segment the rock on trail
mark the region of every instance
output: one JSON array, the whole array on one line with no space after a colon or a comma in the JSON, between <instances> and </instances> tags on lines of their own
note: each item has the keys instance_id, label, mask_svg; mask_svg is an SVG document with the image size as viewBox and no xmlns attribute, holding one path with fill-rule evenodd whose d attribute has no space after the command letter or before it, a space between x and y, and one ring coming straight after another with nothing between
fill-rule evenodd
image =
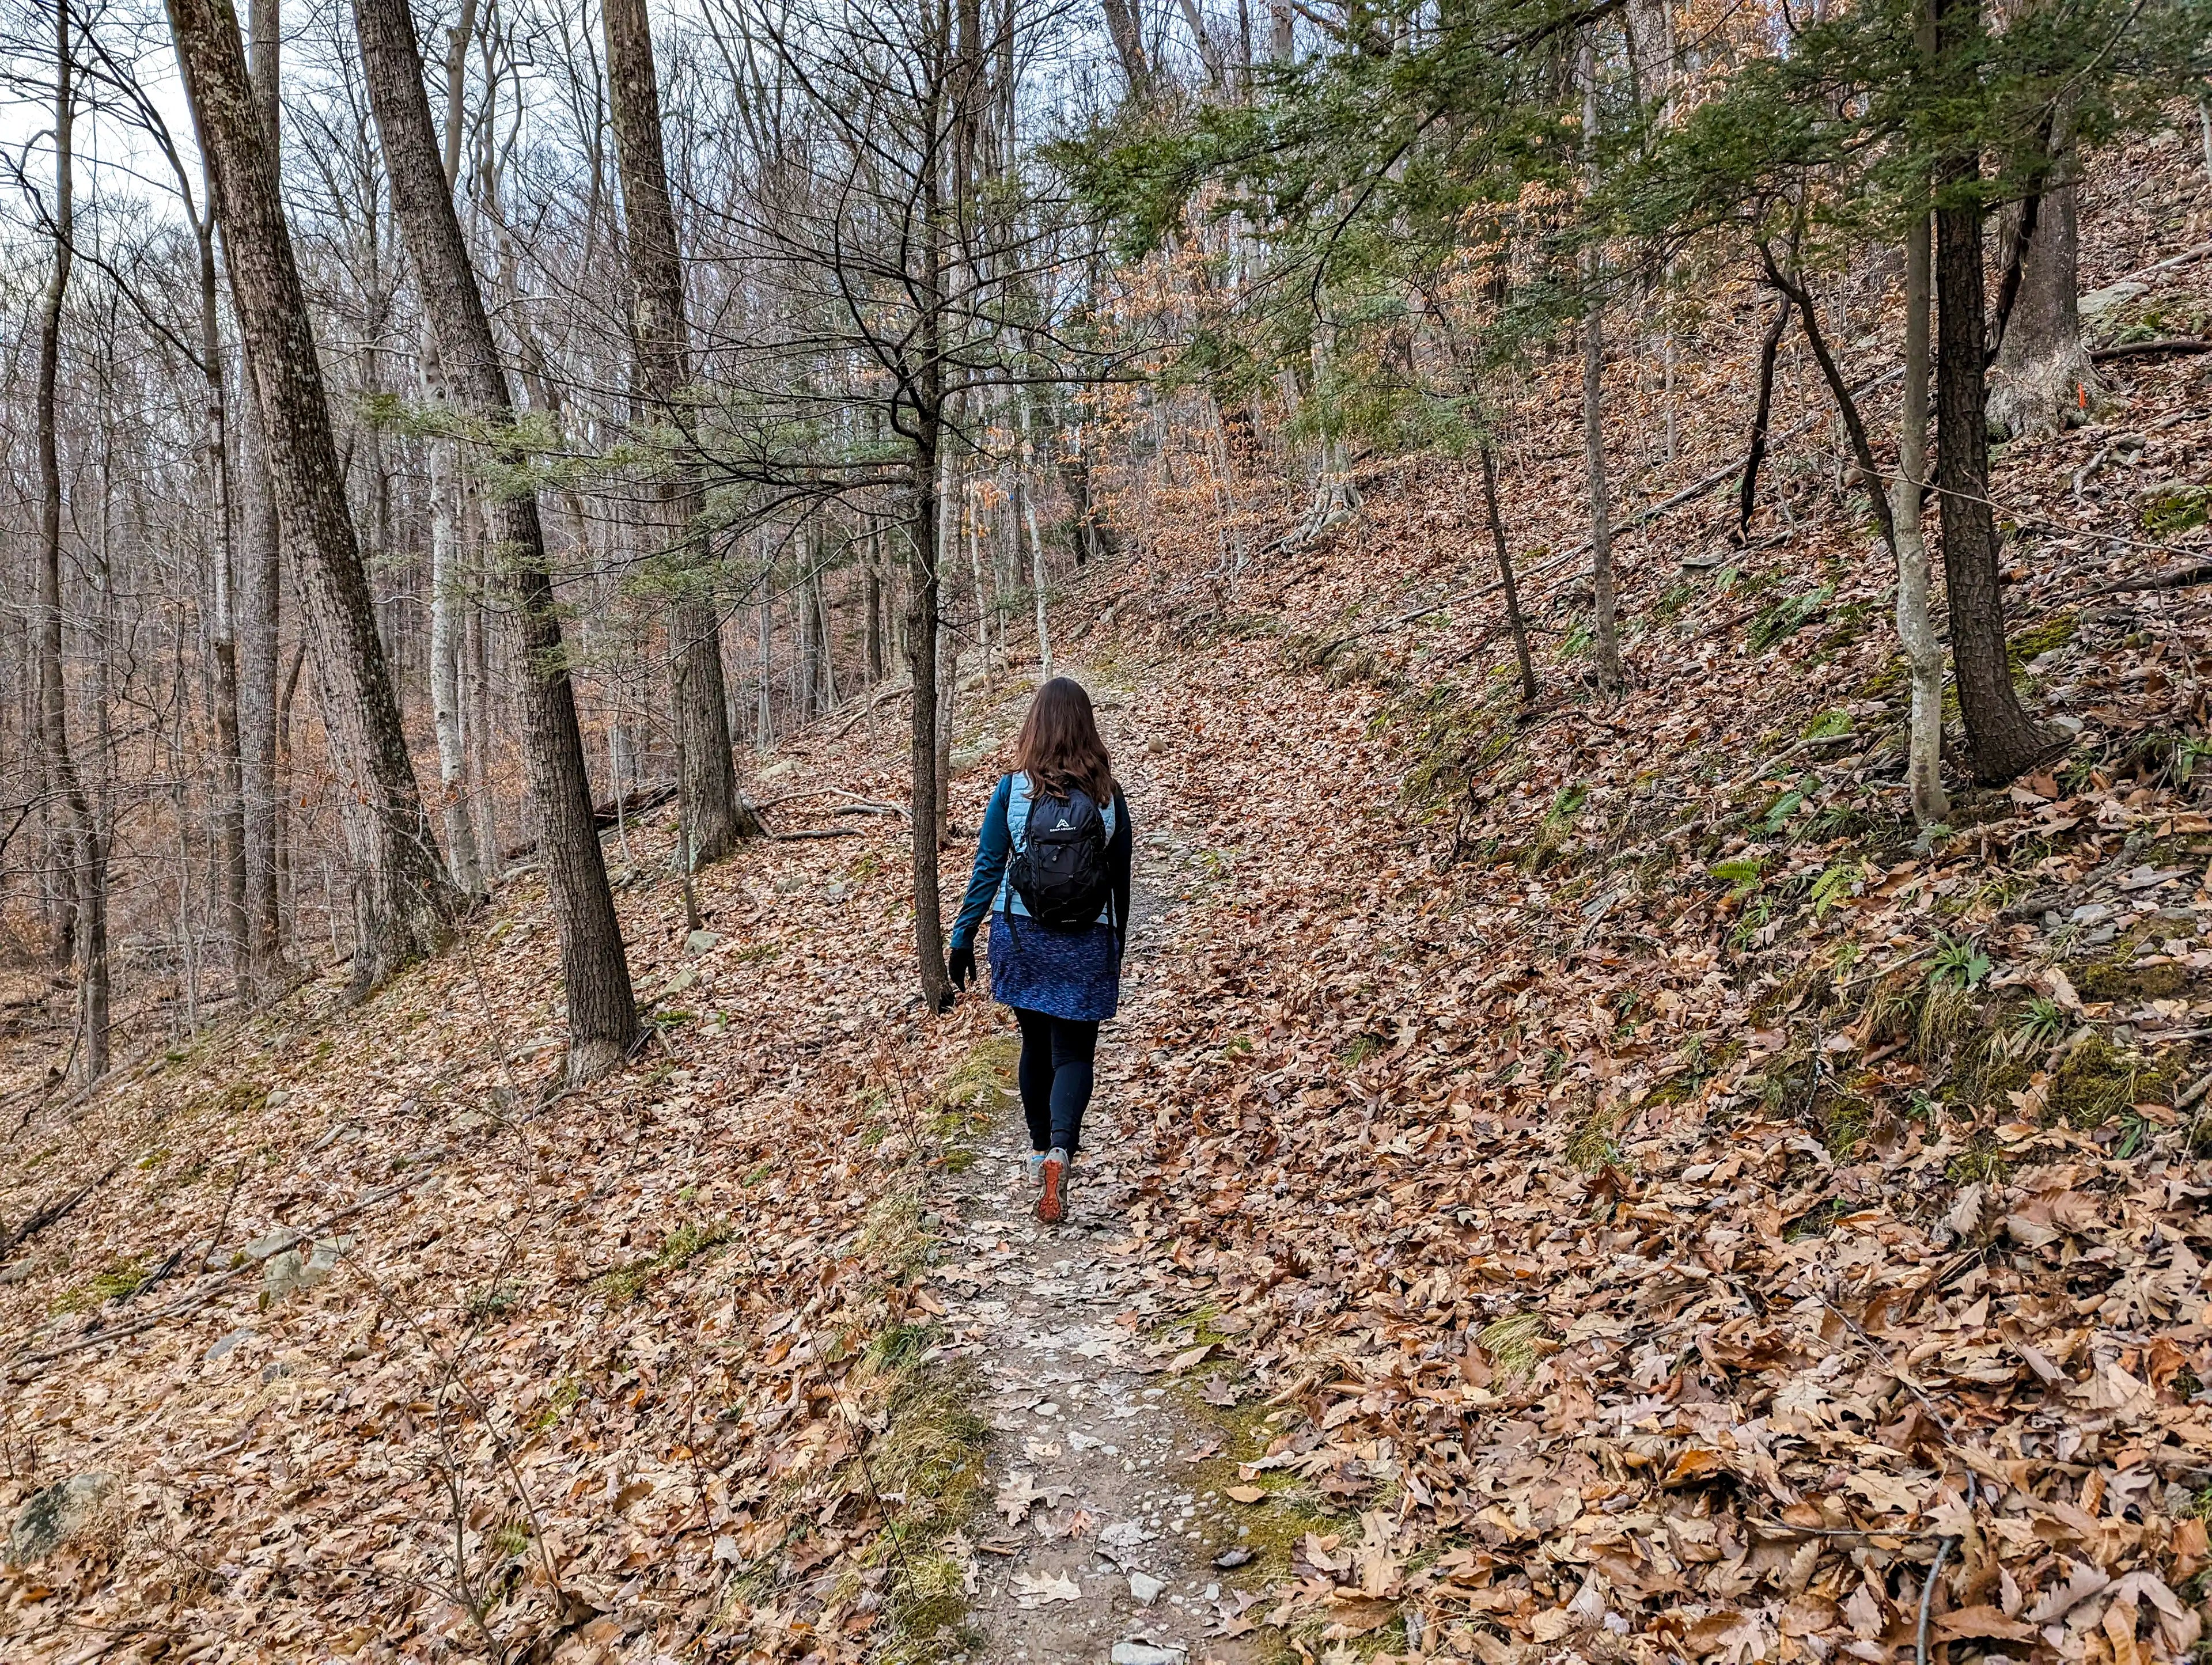
<instances>
[{"instance_id":1,"label":"rock on trail","mask_svg":"<svg viewBox=\"0 0 2212 1665\"><path fill-rule=\"evenodd\" d=\"M1122 1172L1110 1070L1101 1067L1099 1095L1086 1118L1086 1153L1073 1171L1068 1221L1051 1228L1035 1218L1020 1104L1010 1091L971 1168L938 1193L941 1251L930 1283L946 1311L947 1354L973 1360L993 1440L988 1458L995 1513L975 1528L970 1621L981 1638L970 1659L990 1665L1245 1665L1259 1657L1246 1640L1218 1635L1263 1594L1213 1565L1218 1556L1234 1565L1244 1532L1234 1504L1194 1485L1193 1452L1212 1450L1142 1352L1133 1302L1149 1288L1140 1255L1122 1229L1135 1177ZM1144 867L1169 858L1157 839L1139 859L1121 1021L1102 1035L1101 1056L1127 1042L1167 920ZM1146 805L1133 789L1140 833Z\"/></svg>"},{"instance_id":2,"label":"rock on trail","mask_svg":"<svg viewBox=\"0 0 2212 1665\"><path fill-rule=\"evenodd\" d=\"M1085 1662L1085 1665L1242 1665L1256 1657L1243 1642L1213 1634L1260 1597L1212 1562L1238 1547L1242 1528L1228 1500L1192 1489L1188 1454L1200 1433L1154 1377L1143 1372L1135 1332L1115 1321L1146 1284L1138 1261L1115 1255L1120 1214L1132 1191L1114 1166L1111 1107L1095 1117L1093 1144L1108 1155L1077 1167L1070 1222L1047 1228L1031 1214L1018 1106L1009 1102L1007 1113L952 1194L960 1218L947 1218L933 1286L947 1310L948 1353L969 1357L981 1373L982 1407L994 1431L988 1461L996 1513L974 1544L975 1586L970 1619L984 1638L975 1661Z\"/></svg>"}]
</instances>

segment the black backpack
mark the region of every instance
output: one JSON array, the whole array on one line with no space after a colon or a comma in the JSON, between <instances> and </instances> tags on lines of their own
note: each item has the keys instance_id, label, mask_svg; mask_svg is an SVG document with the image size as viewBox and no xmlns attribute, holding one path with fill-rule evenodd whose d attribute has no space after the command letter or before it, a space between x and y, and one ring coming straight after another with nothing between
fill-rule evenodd
<instances>
[{"instance_id":1,"label":"black backpack","mask_svg":"<svg viewBox=\"0 0 2212 1665\"><path fill-rule=\"evenodd\" d=\"M1066 797L1031 796L1024 843L1011 854L1011 884L1032 920L1049 927L1076 929L1095 923L1111 890L1107 831L1098 805L1081 790L1072 790Z\"/></svg>"}]
</instances>

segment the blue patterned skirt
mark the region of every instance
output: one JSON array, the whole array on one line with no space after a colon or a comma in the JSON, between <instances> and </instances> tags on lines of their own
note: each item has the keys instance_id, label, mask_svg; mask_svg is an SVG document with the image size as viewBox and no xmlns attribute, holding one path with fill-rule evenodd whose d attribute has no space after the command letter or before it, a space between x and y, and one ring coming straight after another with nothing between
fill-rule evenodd
<instances>
[{"instance_id":1,"label":"blue patterned skirt","mask_svg":"<svg viewBox=\"0 0 2212 1665\"><path fill-rule=\"evenodd\" d=\"M1115 1016L1118 1006L1121 951L1115 927L1100 922L1074 932L1050 929L1024 917L997 910L991 916L988 951L994 999L1000 1004L1075 1021L1104 1021Z\"/></svg>"}]
</instances>

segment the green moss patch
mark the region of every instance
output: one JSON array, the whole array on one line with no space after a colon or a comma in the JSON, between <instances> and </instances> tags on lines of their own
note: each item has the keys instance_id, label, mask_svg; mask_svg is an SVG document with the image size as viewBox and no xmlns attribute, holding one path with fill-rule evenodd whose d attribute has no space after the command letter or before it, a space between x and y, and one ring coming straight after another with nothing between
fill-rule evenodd
<instances>
[{"instance_id":1,"label":"green moss patch","mask_svg":"<svg viewBox=\"0 0 2212 1665\"><path fill-rule=\"evenodd\" d=\"M1579 1172L1594 1175L1608 1167L1626 1170L1632 1163L1620 1142L1617 1129L1628 1113L1625 1109L1610 1112L1592 1109L1571 1132L1563 1149L1568 1162Z\"/></svg>"},{"instance_id":2,"label":"green moss patch","mask_svg":"<svg viewBox=\"0 0 2212 1665\"><path fill-rule=\"evenodd\" d=\"M2007 647L2008 663L2016 673L2031 660L2073 640L2078 629L2077 616L2070 611L2055 614L2009 636Z\"/></svg>"},{"instance_id":3,"label":"green moss patch","mask_svg":"<svg viewBox=\"0 0 2212 1665\"><path fill-rule=\"evenodd\" d=\"M1020 1046L1018 1036L995 1035L977 1042L948 1073L932 1094L926 1109L930 1130L940 1144L943 1165L950 1173L963 1174L974 1169L978 1158L969 1140L986 1131L1014 1099Z\"/></svg>"},{"instance_id":4,"label":"green moss patch","mask_svg":"<svg viewBox=\"0 0 2212 1665\"><path fill-rule=\"evenodd\" d=\"M996 1035L977 1042L942 1079L933 1094L927 1108L933 1126L940 1137L950 1138L984 1127L1002 1108L1006 1098L1016 1091L1015 1081L1021 1046L1017 1036Z\"/></svg>"},{"instance_id":5,"label":"green moss patch","mask_svg":"<svg viewBox=\"0 0 2212 1665\"><path fill-rule=\"evenodd\" d=\"M2081 992L2091 1000L2116 1002L2178 998L2188 991L2192 982L2186 967L2172 962L2139 965L2107 960L2087 968L2081 975Z\"/></svg>"},{"instance_id":6,"label":"green moss patch","mask_svg":"<svg viewBox=\"0 0 2212 1665\"><path fill-rule=\"evenodd\" d=\"M1292 1577L1292 1558L1298 1544L1310 1533L1358 1533L1358 1513L1334 1506L1313 1485L1281 1470L1267 1470L1246 1479L1240 1466L1261 1459L1277 1439L1299 1427L1304 1419L1258 1401L1223 1407L1205 1401L1194 1385L1184 1383L1177 1391L1178 1404L1192 1419L1222 1433L1227 1449L1193 1465L1187 1484L1198 1494L1213 1493L1220 1519L1228 1524L1220 1544L1249 1549L1252 1559L1226 1576L1247 1589L1263 1589ZM1248 1504L1231 1497L1231 1488L1262 1494Z\"/></svg>"},{"instance_id":7,"label":"green moss patch","mask_svg":"<svg viewBox=\"0 0 2212 1665\"><path fill-rule=\"evenodd\" d=\"M2083 1130L2100 1127L2139 1102L2161 1097L2175 1081L2178 1072L2171 1062L2152 1063L2136 1053L2118 1048L2102 1036L2094 1036L2070 1048L2051 1079L2046 1104L2051 1118Z\"/></svg>"},{"instance_id":8,"label":"green moss patch","mask_svg":"<svg viewBox=\"0 0 2212 1665\"><path fill-rule=\"evenodd\" d=\"M906 1665L919 1665L963 1656L976 1641L968 1625L963 1563L941 1547L981 1509L988 1490L985 1456L991 1430L976 1408L978 1387L972 1364L931 1357L940 1334L933 1326L902 1326L884 1333L871 1346L855 1381L886 1418L884 1431L870 1446L869 1466L878 1492L903 1498L895 1517L882 1528L865 1559L886 1570L890 1583L886 1608L891 1631L883 1658Z\"/></svg>"},{"instance_id":9,"label":"green moss patch","mask_svg":"<svg viewBox=\"0 0 2212 1665\"><path fill-rule=\"evenodd\" d=\"M1457 687L1441 684L1387 705L1374 719L1376 728L1389 732L1408 765L1400 789L1402 801L1413 809L1434 809L1458 799L1488 766L1504 755L1517 732L1491 703L1470 699ZM1508 684L1504 696L1510 698L1513 690Z\"/></svg>"},{"instance_id":10,"label":"green moss patch","mask_svg":"<svg viewBox=\"0 0 2212 1665\"><path fill-rule=\"evenodd\" d=\"M106 1270L81 1285L75 1285L57 1298L48 1310L56 1315L88 1310L110 1300L133 1293L144 1281L147 1269L142 1261L133 1260L115 1261Z\"/></svg>"},{"instance_id":11,"label":"green moss patch","mask_svg":"<svg viewBox=\"0 0 2212 1665\"><path fill-rule=\"evenodd\" d=\"M2212 519L2212 489L2201 484L2181 483L2157 488L2145 497L2140 513L2144 529L2153 537L2164 540L2204 526Z\"/></svg>"},{"instance_id":12,"label":"green moss patch","mask_svg":"<svg viewBox=\"0 0 2212 1665\"><path fill-rule=\"evenodd\" d=\"M636 1298L654 1279L732 1240L735 1227L725 1218L709 1221L684 1224L671 1232L658 1253L613 1269L592 1279L587 1289L611 1305L623 1304Z\"/></svg>"}]
</instances>

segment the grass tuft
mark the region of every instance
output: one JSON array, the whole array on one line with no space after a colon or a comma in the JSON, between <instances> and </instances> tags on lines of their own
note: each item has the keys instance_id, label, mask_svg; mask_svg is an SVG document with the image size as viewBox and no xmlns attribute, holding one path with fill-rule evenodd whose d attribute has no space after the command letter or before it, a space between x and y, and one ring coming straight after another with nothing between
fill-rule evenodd
<instances>
[{"instance_id":1,"label":"grass tuft","mask_svg":"<svg viewBox=\"0 0 2212 1665\"><path fill-rule=\"evenodd\" d=\"M1479 1333L1476 1342L1488 1358L1502 1386L1517 1380L1533 1372L1537 1358L1537 1343L1546 1327L1546 1319L1539 1313L1519 1313L1494 1322Z\"/></svg>"},{"instance_id":2,"label":"grass tuft","mask_svg":"<svg viewBox=\"0 0 2212 1665\"><path fill-rule=\"evenodd\" d=\"M1964 983L1948 978L1929 981L1920 1006L1917 1025L1916 1045L1917 1054L1923 1061L1934 1061L1948 1051L1966 1031L1976 1001L1974 991Z\"/></svg>"}]
</instances>

